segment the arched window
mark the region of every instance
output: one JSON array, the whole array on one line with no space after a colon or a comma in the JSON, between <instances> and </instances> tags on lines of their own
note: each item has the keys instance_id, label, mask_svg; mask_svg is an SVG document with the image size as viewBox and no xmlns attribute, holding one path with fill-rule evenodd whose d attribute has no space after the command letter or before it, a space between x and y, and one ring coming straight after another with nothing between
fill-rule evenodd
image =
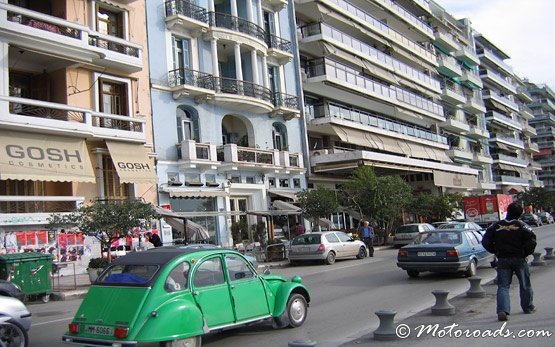
<instances>
[{"instance_id":1,"label":"arched window","mask_svg":"<svg viewBox=\"0 0 555 347\"><path fill-rule=\"evenodd\" d=\"M273 145L274 149L280 150L287 150L288 148L287 137L287 130L284 124L278 122L274 122L273 125L272 131Z\"/></svg>"},{"instance_id":2,"label":"arched window","mask_svg":"<svg viewBox=\"0 0 555 347\"><path fill-rule=\"evenodd\" d=\"M196 110L190 108L182 105L177 108L177 128L178 142L180 143L184 140L193 140L200 143L199 129L198 120L198 115Z\"/></svg>"}]
</instances>

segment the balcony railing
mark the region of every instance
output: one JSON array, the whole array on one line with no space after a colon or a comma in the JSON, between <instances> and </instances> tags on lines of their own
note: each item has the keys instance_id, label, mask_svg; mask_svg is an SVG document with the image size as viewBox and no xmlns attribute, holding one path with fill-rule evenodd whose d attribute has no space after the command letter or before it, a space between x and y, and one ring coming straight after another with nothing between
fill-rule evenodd
<instances>
[{"instance_id":1,"label":"balcony railing","mask_svg":"<svg viewBox=\"0 0 555 347\"><path fill-rule=\"evenodd\" d=\"M64 196L20 196L0 195L0 213L8 214L13 213L54 213L71 212L78 208L84 201L84 197Z\"/></svg>"},{"instance_id":2,"label":"balcony railing","mask_svg":"<svg viewBox=\"0 0 555 347\"><path fill-rule=\"evenodd\" d=\"M440 89L439 81L420 71L382 52L368 44L344 33L337 29L330 26L325 23L313 23L300 28L301 32L303 38L321 34L339 42L357 51L361 56L370 61L375 60L382 64L388 65L391 69L421 83L428 85L436 89Z\"/></svg>"},{"instance_id":3,"label":"balcony railing","mask_svg":"<svg viewBox=\"0 0 555 347\"><path fill-rule=\"evenodd\" d=\"M20 24L49 32L59 34L68 37L76 39L81 39L81 31L75 28L51 22L46 21L27 16L21 13L17 13L9 11L8 10L7 15L8 20L12 22L19 22Z\"/></svg>"},{"instance_id":4,"label":"balcony railing","mask_svg":"<svg viewBox=\"0 0 555 347\"><path fill-rule=\"evenodd\" d=\"M391 0L377 0L377 2L387 7L390 7L395 12L405 19L414 26L418 28L429 35L429 36L433 37L433 30L426 24L404 8L398 5L395 1Z\"/></svg>"},{"instance_id":5,"label":"balcony railing","mask_svg":"<svg viewBox=\"0 0 555 347\"><path fill-rule=\"evenodd\" d=\"M515 157L499 153L491 155L494 160L497 160L504 161L524 166L528 166L529 162L529 160L517 158Z\"/></svg>"},{"instance_id":6,"label":"balcony railing","mask_svg":"<svg viewBox=\"0 0 555 347\"><path fill-rule=\"evenodd\" d=\"M262 41L266 42L266 33L264 29L256 24L242 18L233 16L225 13L212 12L208 12L209 18L209 26L227 29L243 33L256 38Z\"/></svg>"},{"instance_id":7,"label":"balcony railing","mask_svg":"<svg viewBox=\"0 0 555 347\"><path fill-rule=\"evenodd\" d=\"M201 22L208 23L208 14L205 8L196 5L188 0L170 0L165 2L166 16L180 15L197 20Z\"/></svg>"},{"instance_id":8,"label":"balcony railing","mask_svg":"<svg viewBox=\"0 0 555 347\"><path fill-rule=\"evenodd\" d=\"M260 85L252 83L252 82L222 77L214 78L216 91L227 94L233 94L246 96L255 98L269 102L273 104L273 95L270 89Z\"/></svg>"},{"instance_id":9,"label":"balcony railing","mask_svg":"<svg viewBox=\"0 0 555 347\"><path fill-rule=\"evenodd\" d=\"M292 46L291 42L280 37L275 35L267 35L267 43L269 48L276 49L280 50L285 52L292 53Z\"/></svg>"},{"instance_id":10,"label":"balcony railing","mask_svg":"<svg viewBox=\"0 0 555 347\"><path fill-rule=\"evenodd\" d=\"M282 107L292 109L300 110L299 102L299 98L296 96L283 93L275 93L274 96L274 103L275 107Z\"/></svg>"},{"instance_id":11,"label":"balcony railing","mask_svg":"<svg viewBox=\"0 0 555 347\"><path fill-rule=\"evenodd\" d=\"M493 180L496 182L501 182L518 183L525 184L529 183L529 180L526 178L517 177L513 176L503 175L493 175Z\"/></svg>"},{"instance_id":12,"label":"balcony railing","mask_svg":"<svg viewBox=\"0 0 555 347\"><path fill-rule=\"evenodd\" d=\"M106 35L102 35L98 34L93 36L91 33L88 41L89 45L100 48L123 54L137 58L139 58L140 50L138 47L131 46L124 42L124 40Z\"/></svg>"},{"instance_id":13,"label":"balcony railing","mask_svg":"<svg viewBox=\"0 0 555 347\"><path fill-rule=\"evenodd\" d=\"M476 51L479 56L481 55L485 57L504 69L505 71L510 73L513 71L512 68L496 55L496 54L489 50L481 47L477 47Z\"/></svg>"},{"instance_id":14,"label":"balcony railing","mask_svg":"<svg viewBox=\"0 0 555 347\"><path fill-rule=\"evenodd\" d=\"M214 82L214 77L210 74L190 69L181 68L173 70L168 73L168 77L169 85L172 87L183 85L187 85L196 87L201 88L213 90L215 89Z\"/></svg>"},{"instance_id":15,"label":"balcony railing","mask_svg":"<svg viewBox=\"0 0 555 347\"><path fill-rule=\"evenodd\" d=\"M440 105L428 99L394 86L389 86L375 81L370 78L365 76L360 70L354 69L343 64L326 58L319 58L309 62L308 69L308 76L312 77L324 75L335 78L347 83L364 89L370 93L376 94L390 101L398 101L432 113L443 118L443 107Z\"/></svg>"},{"instance_id":16,"label":"balcony railing","mask_svg":"<svg viewBox=\"0 0 555 347\"><path fill-rule=\"evenodd\" d=\"M289 166L294 167L300 167L300 163L299 156L298 154L289 154Z\"/></svg>"},{"instance_id":17,"label":"balcony railing","mask_svg":"<svg viewBox=\"0 0 555 347\"><path fill-rule=\"evenodd\" d=\"M447 137L439 135L435 133L413 125L405 124L395 121L373 114L360 110L334 103L323 103L321 104L308 106L307 114L311 119L326 117L331 117L348 120L361 124L372 126L382 129L406 135L439 143L444 144L448 143Z\"/></svg>"}]
</instances>

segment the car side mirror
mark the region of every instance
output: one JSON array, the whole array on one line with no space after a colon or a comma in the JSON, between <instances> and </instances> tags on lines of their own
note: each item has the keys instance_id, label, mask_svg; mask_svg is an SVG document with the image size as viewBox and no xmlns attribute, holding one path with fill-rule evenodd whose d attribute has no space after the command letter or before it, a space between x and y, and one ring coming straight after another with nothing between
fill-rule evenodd
<instances>
[{"instance_id":1,"label":"car side mirror","mask_svg":"<svg viewBox=\"0 0 555 347\"><path fill-rule=\"evenodd\" d=\"M267 265L266 265L263 271L264 276L265 275L269 275L270 273L270 267Z\"/></svg>"}]
</instances>

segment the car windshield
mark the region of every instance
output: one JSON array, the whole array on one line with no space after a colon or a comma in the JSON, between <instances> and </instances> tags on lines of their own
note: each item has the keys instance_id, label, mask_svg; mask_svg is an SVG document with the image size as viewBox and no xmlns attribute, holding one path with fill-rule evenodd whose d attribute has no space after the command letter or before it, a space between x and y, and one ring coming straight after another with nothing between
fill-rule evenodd
<instances>
[{"instance_id":1,"label":"car windshield","mask_svg":"<svg viewBox=\"0 0 555 347\"><path fill-rule=\"evenodd\" d=\"M404 225L397 228L396 232L397 234L406 233L415 233L419 232L418 225Z\"/></svg>"},{"instance_id":2,"label":"car windshield","mask_svg":"<svg viewBox=\"0 0 555 347\"><path fill-rule=\"evenodd\" d=\"M437 227L439 229L465 229L465 224L463 223L447 223L449 224L444 224Z\"/></svg>"},{"instance_id":3,"label":"car windshield","mask_svg":"<svg viewBox=\"0 0 555 347\"><path fill-rule=\"evenodd\" d=\"M292 245L309 245L320 244L321 242L321 234L306 234L301 236L295 237L292 241Z\"/></svg>"},{"instance_id":4,"label":"car windshield","mask_svg":"<svg viewBox=\"0 0 555 347\"><path fill-rule=\"evenodd\" d=\"M456 245L461 243L461 234L457 232L431 232L427 233L422 233L416 243L421 244L449 244Z\"/></svg>"},{"instance_id":5,"label":"car windshield","mask_svg":"<svg viewBox=\"0 0 555 347\"><path fill-rule=\"evenodd\" d=\"M97 279L97 283L109 285L119 285L142 286L148 284L157 272L159 268L157 265L131 265L117 264L111 266Z\"/></svg>"}]
</instances>

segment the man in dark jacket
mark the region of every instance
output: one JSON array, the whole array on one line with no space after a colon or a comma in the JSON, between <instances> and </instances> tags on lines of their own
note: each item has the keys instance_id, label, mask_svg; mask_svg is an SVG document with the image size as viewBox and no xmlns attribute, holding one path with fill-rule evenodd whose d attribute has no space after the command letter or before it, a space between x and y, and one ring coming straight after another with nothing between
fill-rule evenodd
<instances>
[{"instance_id":1,"label":"man in dark jacket","mask_svg":"<svg viewBox=\"0 0 555 347\"><path fill-rule=\"evenodd\" d=\"M519 204L515 203L511 203L507 209L507 215L505 219L493 224L487 229L483 239L482 244L487 251L496 255L498 259L497 264L497 315L499 321L507 321L510 313L510 300L509 291L513 273L516 275L519 281L520 299L521 308L526 313L532 313L536 310L533 304L533 292L530 277L529 269L526 257L534 252L536 245L536 237L530 226L519 220L523 210Z\"/></svg>"}]
</instances>

